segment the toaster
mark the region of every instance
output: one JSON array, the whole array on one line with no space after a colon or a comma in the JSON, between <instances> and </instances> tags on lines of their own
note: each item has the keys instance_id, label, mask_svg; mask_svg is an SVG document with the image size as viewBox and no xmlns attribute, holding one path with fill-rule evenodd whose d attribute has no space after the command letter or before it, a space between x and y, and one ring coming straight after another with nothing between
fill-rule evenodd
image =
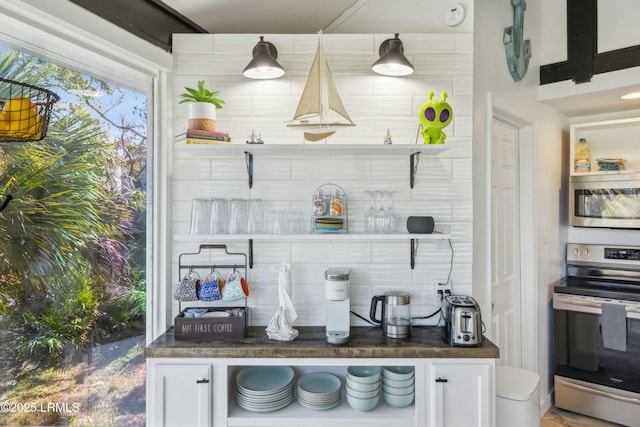
<instances>
[{"instance_id":1,"label":"toaster","mask_svg":"<svg viewBox=\"0 0 640 427\"><path fill-rule=\"evenodd\" d=\"M482 322L479 304L471 297L462 295L446 295L443 301L442 312L444 320L443 337L444 341L451 345L458 346L479 346L482 342Z\"/></svg>"}]
</instances>

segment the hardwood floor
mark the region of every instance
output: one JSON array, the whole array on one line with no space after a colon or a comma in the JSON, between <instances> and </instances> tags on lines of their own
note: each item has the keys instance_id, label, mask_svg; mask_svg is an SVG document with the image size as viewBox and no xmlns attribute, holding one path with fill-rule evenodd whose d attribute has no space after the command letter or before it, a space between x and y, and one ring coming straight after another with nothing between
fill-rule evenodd
<instances>
[{"instance_id":1,"label":"hardwood floor","mask_svg":"<svg viewBox=\"0 0 640 427\"><path fill-rule=\"evenodd\" d=\"M619 427L622 425L592 418L579 414L553 407L541 418L540 427Z\"/></svg>"}]
</instances>

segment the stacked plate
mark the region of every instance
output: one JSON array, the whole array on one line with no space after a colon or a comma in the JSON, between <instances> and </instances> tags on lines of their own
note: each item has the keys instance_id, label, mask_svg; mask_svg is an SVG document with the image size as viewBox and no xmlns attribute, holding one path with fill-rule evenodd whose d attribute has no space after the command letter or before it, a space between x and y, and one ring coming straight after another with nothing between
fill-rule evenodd
<instances>
[{"instance_id":1,"label":"stacked plate","mask_svg":"<svg viewBox=\"0 0 640 427\"><path fill-rule=\"evenodd\" d=\"M310 409L321 410L331 409L339 405L341 401L341 393L342 383L339 377L328 373L312 373L301 377L298 381L296 390L297 394L298 402L303 406Z\"/></svg>"},{"instance_id":2,"label":"stacked plate","mask_svg":"<svg viewBox=\"0 0 640 427\"><path fill-rule=\"evenodd\" d=\"M314 220L315 227L317 230L330 231L338 231L342 229L344 223L344 219L339 217L319 217Z\"/></svg>"},{"instance_id":3,"label":"stacked plate","mask_svg":"<svg viewBox=\"0 0 640 427\"><path fill-rule=\"evenodd\" d=\"M391 406L398 407L404 407L408 406L414 401L415 393L415 375L413 366L387 366L382 369L382 382L383 396L386 403Z\"/></svg>"},{"instance_id":4,"label":"stacked plate","mask_svg":"<svg viewBox=\"0 0 640 427\"><path fill-rule=\"evenodd\" d=\"M270 412L284 408L292 402L294 394L293 387L294 372L292 368L287 366L252 366L241 369L236 378L236 384L237 388L236 401L239 406L247 410L255 412Z\"/></svg>"},{"instance_id":5,"label":"stacked plate","mask_svg":"<svg viewBox=\"0 0 640 427\"><path fill-rule=\"evenodd\" d=\"M381 368L372 366L350 366L347 370L347 381L346 390L348 403L353 408L360 411L369 411L375 408L379 402L381 383Z\"/></svg>"}]
</instances>

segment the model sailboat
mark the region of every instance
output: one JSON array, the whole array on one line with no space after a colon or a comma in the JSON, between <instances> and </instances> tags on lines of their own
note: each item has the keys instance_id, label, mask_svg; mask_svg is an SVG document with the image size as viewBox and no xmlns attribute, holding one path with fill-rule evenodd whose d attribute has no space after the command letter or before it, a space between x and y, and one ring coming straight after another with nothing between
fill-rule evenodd
<instances>
[{"instance_id":1,"label":"model sailboat","mask_svg":"<svg viewBox=\"0 0 640 427\"><path fill-rule=\"evenodd\" d=\"M304 138L308 141L318 141L334 134L338 127L355 126L348 114L336 89L322 46L322 32L320 32L317 49L306 83L293 119L287 126L299 129L304 131Z\"/></svg>"}]
</instances>

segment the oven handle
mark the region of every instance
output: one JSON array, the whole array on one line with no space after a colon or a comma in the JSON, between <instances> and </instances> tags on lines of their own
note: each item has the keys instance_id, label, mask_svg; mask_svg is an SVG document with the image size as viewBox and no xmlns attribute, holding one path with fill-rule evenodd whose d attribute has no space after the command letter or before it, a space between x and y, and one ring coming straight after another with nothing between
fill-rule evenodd
<instances>
[{"instance_id":1,"label":"oven handle","mask_svg":"<svg viewBox=\"0 0 640 427\"><path fill-rule=\"evenodd\" d=\"M563 297L557 294L554 294L553 299L553 309L563 309L569 311L575 311L596 314L601 314L601 304L598 302L586 300L579 300ZM632 306L626 305L627 318L634 319L640 319L640 307Z\"/></svg>"},{"instance_id":2,"label":"oven handle","mask_svg":"<svg viewBox=\"0 0 640 427\"><path fill-rule=\"evenodd\" d=\"M640 405L640 399L630 397L626 397L610 393L576 384L572 382L568 382L557 378L555 379L562 384L567 387L576 389L592 394L602 396L608 398L638 405Z\"/></svg>"}]
</instances>

